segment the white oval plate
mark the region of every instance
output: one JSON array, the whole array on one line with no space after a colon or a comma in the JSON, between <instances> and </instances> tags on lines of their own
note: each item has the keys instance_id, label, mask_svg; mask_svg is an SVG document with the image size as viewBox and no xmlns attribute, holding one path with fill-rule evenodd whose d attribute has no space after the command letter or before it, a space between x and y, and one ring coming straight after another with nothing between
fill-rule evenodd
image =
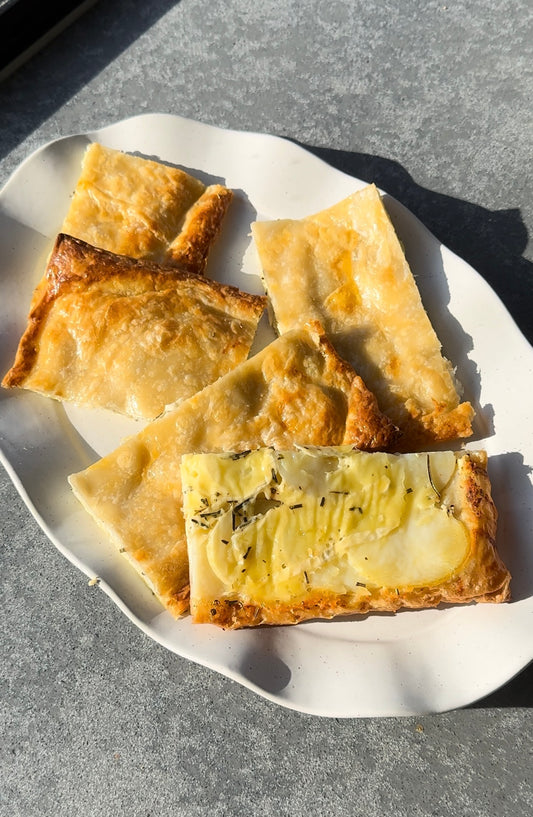
<instances>
[{"instance_id":1,"label":"white oval plate","mask_svg":"<svg viewBox=\"0 0 533 817\"><path fill-rule=\"evenodd\" d=\"M443 711L469 704L503 685L533 659L533 529L532 497L533 436L529 387L533 379L533 351L494 292L473 269L443 246L399 203L387 195L385 201L418 282L427 311L478 415L472 447L485 447L490 455L489 468L499 515L498 549L514 576L512 604L476 605L301 624L297 626L225 632L209 625L193 626L188 617L176 622L157 602L133 570L102 535L71 494L66 477L115 447L123 436L139 427L134 423L104 412L78 411L30 393L4 390L0 393L0 436L2 461L25 502L52 542L89 577L99 577L100 586L137 626L168 649L219 672L279 704L311 714L340 717L393 716ZM257 218L302 217L326 207L364 186L363 182L339 172L291 142L272 136L223 130L171 115L150 114L136 117L84 135L69 136L41 147L16 170L0 194L0 366L2 376L10 366L25 322L31 294L68 207L86 145L92 141L179 165L206 181L221 180L237 193L210 261L210 275L253 292L262 292L256 258L250 243L250 222Z\"/></svg>"}]
</instances>

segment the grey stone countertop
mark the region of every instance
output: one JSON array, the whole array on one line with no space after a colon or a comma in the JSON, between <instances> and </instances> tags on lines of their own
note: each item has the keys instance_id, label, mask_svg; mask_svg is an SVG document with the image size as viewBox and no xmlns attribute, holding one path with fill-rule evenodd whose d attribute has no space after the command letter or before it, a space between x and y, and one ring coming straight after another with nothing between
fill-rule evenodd
<instances>
[{"instance_id":1,"label":"grey stone countertop","mask_svg":"<svg viewBox=\"0 0 533 817\"><path fill-rule=\"evenodd\" d=\"M92 129L144 112L177 114L227 128L287 136L351 176L375 182L409 207L444 243L474 266L497 292L530 342L533 338L532 264L528 237L533 225L531 174L533 32L531 6L524 0L373 1L250 0L155 0L149 3L115 0L95 4L0 83L0 184L37 147L60 136ZM2 591L0 817L159 815L388 815L478 817L533 814L533 669L531 665L487 698L461 710L418 717L342 719L316 717L284 709L219 674L171 653L142 633L48 541L2 469L1 540Z\"/></svg>"}]
</instances>

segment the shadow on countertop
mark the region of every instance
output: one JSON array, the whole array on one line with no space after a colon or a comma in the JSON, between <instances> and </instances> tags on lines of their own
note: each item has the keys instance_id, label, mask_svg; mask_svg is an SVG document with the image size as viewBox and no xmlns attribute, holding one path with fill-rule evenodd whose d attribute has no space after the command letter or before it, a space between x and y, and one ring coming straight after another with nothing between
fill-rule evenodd
<instances>
[{"instance_id":1,"label":"shadow on countertop","mask_svg":"<svg viewBox=\"0 0 533 817\"><path fill-rule=\"evenodd\" d=\"M533 662L513 679L499 689L471 705L466 709L518 708L533 708Z\"/></svg>"},{"instance_id":2,"label":"shadow on countertop","mask_svg":"<svg viewBox=\"0 0 533 817\"><path fill-rule=\"evenodd\" d=\"M5 100L0 138L0 158L6 155L53 114L148 30L181 0L152 0L148 3L131 4L130 0L93 1L85 0L87 7L77 16L54 29L14 62L15 68L1 73L0 90L0 104Z\"/></svg>"}]
</instances>

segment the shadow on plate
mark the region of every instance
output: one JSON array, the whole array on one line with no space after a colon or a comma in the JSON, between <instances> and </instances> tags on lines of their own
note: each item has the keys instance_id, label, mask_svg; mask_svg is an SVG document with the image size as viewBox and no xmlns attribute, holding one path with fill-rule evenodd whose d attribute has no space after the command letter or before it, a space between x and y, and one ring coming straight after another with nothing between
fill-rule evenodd
<instances>
[{"instance_id":1,"label":"shadow on plate","mask_svg":"<svg viewBox=\"0 0 533 817\"><path fill-rule=\"evenodd\" d=\"M180 0L152 0L148 3L140 3L132 10L132 4L124 0L109 3L97 2L55 36L15 71L7 75L0 84L0 95L13 96L13 100L20 99L25 115L19 116L12 110L12 117L6 117L0 140L0 158L7 154L22 140L61 107L171 9ZM29 87L35 103L30 111L25 101ZM16 101L7 107L13 109L18 105Z\"/></svg>"},{"instance_id":2,"label":"shadow on plate","mask_svg":"<svg viewBox=\"0 0 533 817\"><path fill-rule=\"evenodd\" d=\"M276 645L277 637L276 628L265 628L262 636L260 648L252 647L245 651L240 660L238 669L240 673L249 683L270 694L279 694L289 685L292 675L290 668L278 654Z\"/></svg>"}]
</instances>

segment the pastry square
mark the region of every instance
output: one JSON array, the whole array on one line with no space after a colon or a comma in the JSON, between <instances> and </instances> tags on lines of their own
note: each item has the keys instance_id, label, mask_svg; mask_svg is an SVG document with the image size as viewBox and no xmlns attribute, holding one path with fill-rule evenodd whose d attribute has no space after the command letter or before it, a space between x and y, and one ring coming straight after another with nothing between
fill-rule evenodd
<instances>
[{"instance_id":1,"label":"pastry square","mask_svg":"<svg viewBox=\"0 0 533 817\"><path fill-rule=\"evenodd\" d=\"M252 230L260 261L266 289L271 301L277 331L283 333L310 319L319 320L340 355L354 367L377 398L380 407L402 431L401 446L404 451L430 447L438 442L471 436L473 411L469 402L461 402L451 363L442 356L441 346L422 303L418 289L376 186L370 185L328 209L302 220L283 220L253 223Z\"/></svg>"},{"instance_id":2,"label":"pastry square","mask_svg":"<svg viewBox=\"0 0 533 817\"><path fill-rule=\"evenodd\" d=\"M351 367L339 358L317 326L295 330L275 340L256 355L150 424L138 434L126 440L113 452L69 479L73 491L83 505L145 579L156 595L172 614L178 616L188 609L189 581L186 534L182 506L180 463L183 454L197 452L243 451L264 446L291 448L295 444L324 445L348 443L372 450L388 447L397 430L378 410L375 400Z\"/></svg>"},{"instance_id":3,"label":"pastry square","mask_svg":"<svg viewBox=\"0 0 533 817\"><path fill-rule=\"evenodd\" d=\"M187 398L247 359L266 300L195 274L108 252L66 235L59 235L28 318L27 327L20 341L14 365L4 378L2 386L30 389L47 396L89 407L105 408L137 418L152 419L162 413L168 404Z\"/></svg>"},{"instance_id":4,"label":"pastry square","mask_svg":"<svg viewBox=\"0 0 533 817\"><path fill-rule=\"evenodd\" d=\"M491 496L485 452L404 454L365 453L346 446L282 451L260 449L242 454L191 454L183 456L181 468L191 587L190 607L193 620L232 629L246 626L292 624L311 618L327 618L378 611L393 612L402 607L420 608L433 607L440 603L501 602L508 600L510 576L495 550L496 512Z\"/></svg>"},{"instance_id":5,"label":"pastry square","mask_svg":"<svg viewBox=\"0 0 533 817\"><path fill-rule=\"evenodd\" d=\"M210 248L218 233L232 196L232 191L221 185L205 186L202 182L178 168L106 147L98 143L91 143L85 153L79 178L61 232L77 237L95 246L120 254L178 266L197 273L204 273Z\"/></svg>"}]
</instances>

